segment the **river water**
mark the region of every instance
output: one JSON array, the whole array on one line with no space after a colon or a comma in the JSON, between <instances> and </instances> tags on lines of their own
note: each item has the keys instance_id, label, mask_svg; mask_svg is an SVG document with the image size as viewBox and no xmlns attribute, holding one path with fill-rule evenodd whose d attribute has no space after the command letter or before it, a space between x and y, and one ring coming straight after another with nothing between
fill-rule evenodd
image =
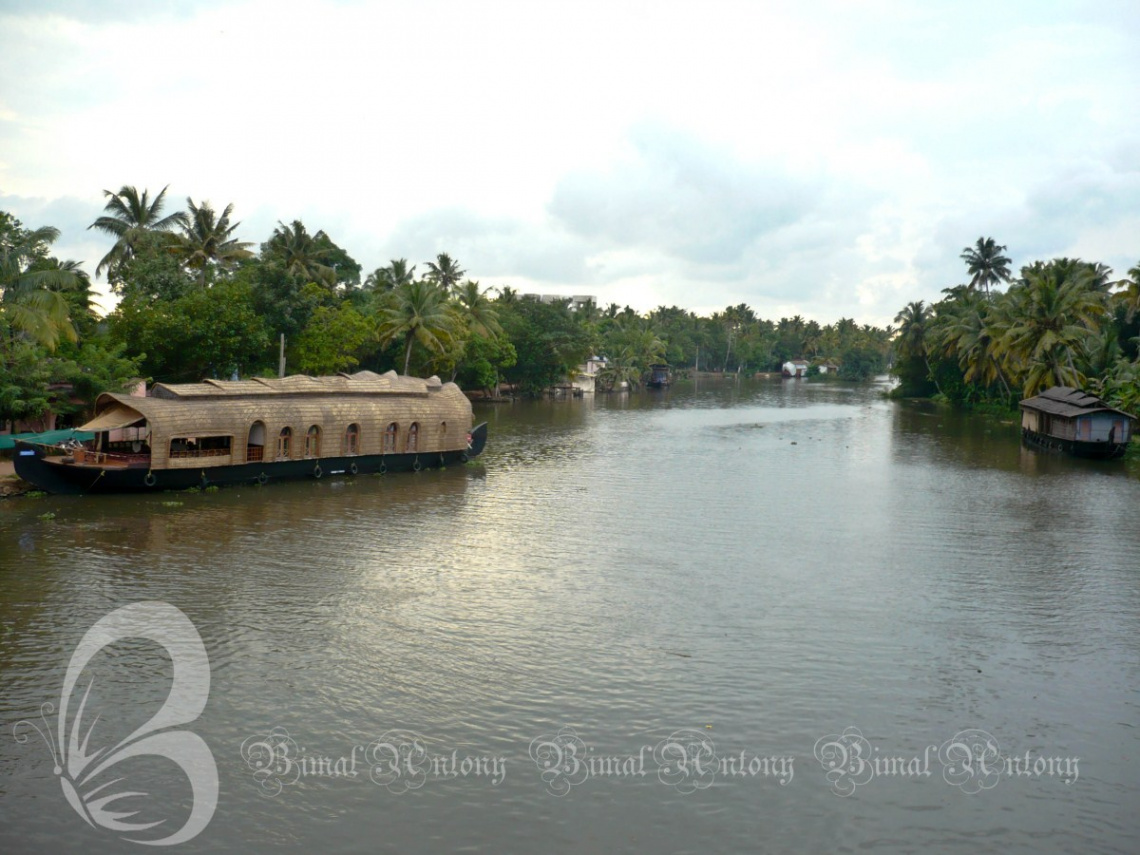
<instances>
[{"instance_id":1,"label":"river water","mask_svg":"<svg viewBox=\"0 0 1140 855\"><path fill-rule=\"evenodd\" d=\"M126 839L162 839L203 810L208 823L180 851L613 853L858 852L1134 853L1140 830L1135 798L1140 780L1140 468L1131 463L1088 463L1021 449L1015 424L882 399L883 386L735 380L679 384L667 392L476 408L491 425L487 452L476 463L446 471L145 497L50 497L0 502L0 852L140 850ZM204 740L206 758L165 742L132 759L118 746L158 711L188 649L141 638L83 646L86 630L122 605L162 601L186 614L208 657L209 696L176 723ZM163 824L142 833L90 827L68 801L53 767L82 760L86 732L110 765L79 790L147 792L108 805ZM188 784L212 759L218 782L217 798ZM70 691L65 673L82 647L92 658ZM62 745L53 712L68 701ZM48 732L48 744L23 719Z\"/></svg>"}]
</instances>

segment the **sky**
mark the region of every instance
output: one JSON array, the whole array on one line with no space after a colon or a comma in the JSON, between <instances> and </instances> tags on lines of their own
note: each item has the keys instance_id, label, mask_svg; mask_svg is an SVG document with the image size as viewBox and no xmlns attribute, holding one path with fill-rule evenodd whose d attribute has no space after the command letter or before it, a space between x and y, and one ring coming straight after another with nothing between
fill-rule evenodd
<instances>
[{"instance_id":1,"label":"sky","mask_svg":"<svg viewBox=\"0 0 1140 855\"><path fill-rule=\"evenodd\" d=\"M446 251L484 286L560 295L587 294L641 311L672 304L704 314L745 302L767 319L800 314L827 324L843 316L882 326L911 300L937 300L942 289L967 281L961 251L984 235L1006 246L1015 266L1065 255L1108 264L1120 278L1140 260L1140 8L1136 1L850 0L631 2L627 0L400 0L149 0L0 0L0 206L30 227L53 225L62 231L53 251L93 272L112 240L87 228L102 212L105 191L131 185L155 194L167 187L168 213L208 200L218 211L232 202L240 239L261 244L280 221L323 230L369 271L401 257L419 265Z\"/></svg>"}]
</instances>

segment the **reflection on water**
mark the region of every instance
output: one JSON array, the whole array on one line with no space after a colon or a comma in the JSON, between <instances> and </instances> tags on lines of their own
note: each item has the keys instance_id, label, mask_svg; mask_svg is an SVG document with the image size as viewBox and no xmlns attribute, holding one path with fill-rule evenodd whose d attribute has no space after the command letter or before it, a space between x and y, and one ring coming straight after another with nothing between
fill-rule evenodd
<instances>
[{"instance_id":1,"label":"reflection on water","mask_svg":"<svg viewBox=\"0 0 1140 855\"><path fill-rule=\"evenodd\" d=\"M477 464L436 472L147 497L62 497L0 503L0 668L4 722L35 715L43 701L57 701L66 663L87 626L123 603L158 598L182 608L202 634L213 672L209 704L193 728L211 745L222 781L218 812L188 850L375 852L378 840L399 851L594 852L885 851L1126 852L1139 831L1130 802L1136 776L1126 758L1136 751L1140 534L1129 519L1140 499L1140 473L1130 463L1089 463L1022 449L1015 425L881 398L880 387L731 379L678 384L662 392L478 408L491 427L487 451ZM842 799L813 753L818 741L856 727L877 756L922 757L968 727L991 733L1005 755L1080 757L1079 780L1009 776L973 795L945 780L937 763L929 776L879 772ZM367 778L303 777L270 799L259 791L240 745L281 727L308 756L346 757L393 730L413 731L436 758L498 758L504 776L430 775L408 791ZM91 831L62 801L46 748L0 738L3 851L46 848L122 851L117 835ZM571 727L592 764L557 797L529 754L535 738L567 739ZM653 751L685 729L701 736L720 760L711 773L659 777ZM113 688L93 688L91 702L130 721L153 701L155 671L119 672ZM749 758L794 756L792 780L746 771ZM639 757L641 768L601 761Z\"/></svg>"}]
</instances>

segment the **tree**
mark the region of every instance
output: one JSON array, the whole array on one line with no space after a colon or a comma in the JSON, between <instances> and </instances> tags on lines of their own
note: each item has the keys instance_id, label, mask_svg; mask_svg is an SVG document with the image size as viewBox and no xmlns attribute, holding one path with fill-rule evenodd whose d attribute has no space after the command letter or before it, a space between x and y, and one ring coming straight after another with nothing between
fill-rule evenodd
<instances>
[{"instance_id":1,"label":"tree","mask_svg":"<svg viewBox=\"0 0 1140 855\"><path fill-rule=\"evenodd\" d=\"M538 394L564 380L589 354L593 344L591 334L577 322L565 301L550 303L529 299L520 299L507 303L496 301L505 335L514 347L517 355L517 363L503 372L504 381L517 384L526 394Z\"/></svg>"},{"instance_id":2,"label":"tree","mask_svg":"<svg viewBox=\"0 0 1140 855\"><path fill-rule=\"evenodd\" d=\"M372 333L372 327L368 320L353 308L348 302L336 307L317 306L293 347L297 360L297 367L300 372L312 375L329 375L355 367L359 362L357 354Z\"/></svg>"},{"instance_id":3,"label":"tree","mask_svg":"<svg viewBox=\"0 0 1140 855\"><path fill-rule=\"evenodd\" d=\"M150 234L141 237L136 243L132 256L117 267L117 292L125 298L132 297L146 301L155 300L175 300L198 288L196 281L184 268L177 257L172 253L169 238Z\"/></svg>"},{"instance_id":4,"label":"tree","mask_svg":"<svg viewBox=\"0 0 1140 855\"><path fill-rule=\"evenodd\" d=\"M965 247L960 257L967 263L968 272L972 277L969 286L972 290L983 289L988 297L991 285L1010 281L1010 259L1002 254L1007 248L996 244L992 238L983 238L979 237L974 247Z\"/></svg>"},{"instance_id":5,"label":"tree","mask_svg":"<svg viewBox=\"0 0 1140 855\"><path fill-rule=\"evenodd\" d=\"M435 262L427 262L428 272L425 278L432 282L437 284L449 292L458 286L466 272L459 264L446 253L439 253Z\"/></svg>"},{"instance_id":6,"label":"tree","mask_svg":"<svg viewBox=\"0 0 1140 855\"><path fill-rule=\"evenodd\" d=\"M441 353L448 349L461 323L460 319L448 300L448 294L444 287L430 281L420 280L407 283L391 291L377 314L376 335L382 346L402 338L404 347L404 374L408 375L413 344L417 341L431 353Z\"/></svg>"},{"instance_id":7,"label":"tree","mask_svg":"<svg viewBox=\"0 0 1140 855\"><path fill-rule=\"evenodd\" d=\"M415 280L415 271L416 265L408 266L407 258L391 259L389 266L378 268L366 278L364 287L368 290L381 292L390 291Z\"/></svg>"},{"instance_id":8,"label":"tree","mask_svg":"<svg viewBox=\"0 0 1140 855\"><path fill-rule=\"evenodd\" d=\"M61 338L75 340L76 334L70 320L70 305L61 292L77 288L77 273L74 264L65 269L58 265L46 264L48 247L59 237L59 230L48 226L33 230L24 229L20 221L0 211L0 316L5 322L8 340L20 333L50 350L54 350Z\"/></svg>"},{"instance_id":9,"label":"tree","mask_svg":"<svg viewBox=\"0 0 1140 855\"><path fill-rule=\"evenodd\" d=\"M1022 282L1010 290L1008 297L1008 324L998 345L1008 359L1018 364L1023 385L1023 394L1028 397L1051 385L1082 386L1086 376L1076 367L1075 358L1090 332L1099 332L1098 319L1106 313L1106 295L1096 286L1096 269L1091 265L1043 264L1039 262L1022 269Z\"/></svg>"},{"instance_id":10,"label":"tree","mask_svg":"<svg viewBox=\"0 0 1140 855\"><path fill-rule=\"evenodd\" d=\"M135 187L124 185L117 194L104 189L104 196L108 198L103 215L88 227L116 237L116 243L96 267L96 276L106 271L113 288L119 280L119 267L133 256L141 240L147 235L168 233L179 227L186 228L186 219L183 211L162 217L167 185L152 202L146 190L140 195Z\"/></svg>"},{"instance_id":11,"label":"tree","mask_svg":"<svg viewBox=\"0 0 1140 855\"><path fill-rule=\"evenodd\" d=\"M463 285L456 288L455 295L455 303L460 314L470 331L487 339L499 336L502 330L494 304L485 291L481 291L477 281L467 280Z\"/></svg>"},{"instance_id":12,"label":"tree","mask_svg":"<svg viewBox=\"0 0 1140 855\"><path fill-rule=\"evenodd\" d=\"M486 338L476 333L467 341L463 362L459 367L456 379L465 388L477 388L489 393L493 390L497 393L503 371L512 367L517 363L517 354L513 345L504 337Z\"/></svg>"},{"instance_id":13,"label":"tree","mask_svg":"<svg viewBox=\"0 0 1140 855\"><path fill-rule=\"evenodd\" d=\"M1130 323L1140 310L1140 263L1128 270L1128 278L1116 283L1122 287L1121 291L1116 293L1116 298L1126 307L1126 320Z\"/></svg>"},{"instance_id":14,"label":"tree","mask_svg":"<svg viewBox=\"0 0 1140 855\"><path fill-rule=\"evenodd\" d=\"M866 381L882 370L883 364L882 354L871 344L858 344L850 347L842 353L838 377L843 380L856 381Z\"/></svg>"},{"instance_id":15,"label":"tree","mask_svg":"<svg viewBox=\"0 0 1140 855\"><path fill-rule=\"evenodd\" d=\"M927 339L928 328L932 318L931 309L922 301L915 301L910 303L894 317L894 321L900 326L894 342L896 357L894 372L901 380L900 395L927 395L932 385L937 389L937 384L932 381L932 372L928 356Z\"/></svg>"},{"instance_id":16,"label":"tree","mask_svg":"<svg viewBox=\"0 0 1140 855\"><path fill-rule=\"evenodd\" d=\"M275 364L269 331L263 317L256 309L251 286L241 281L222 281L209 288L197 288L176 300L148 300L140 296L125 297L108 319L111 338L140 356L142 370L157 380L168 382L194 382L206 378L229 378L233 372L250 373Z\"/></svg>"},{"instance_id":17,"label":"tree","mask_svg":"<svg viewBox=\"0 0 1140 855\"><path fill-rule=\"evenodd\" d=\"M196 206L190 197L187 197L188 211L182 223L183 229L171 251L190 269L199 271L199 285L206 287L208 274L212 269L231 270L240 260L253 257L247 248L252 243L235 240L233 233L241 223L229 223L234 204L228 204L219 217L208 201Z\"/></svg>"},{"instance_id":18,"label":"tree","mask_svg":"<svg viewBox=\"0 0 1140 855\"><path fill-rule=\"evenodd\" d=\"M322 284L331 288L336 283L336 272L330 265L331 248L316 239L325 233L319 231L316 236L310 235L301 220L294 220L289 226L279 222L270 240L261 246L262 260L275 261L281 265L286 273L307 282Z\"/></svg>"}]
</instances>

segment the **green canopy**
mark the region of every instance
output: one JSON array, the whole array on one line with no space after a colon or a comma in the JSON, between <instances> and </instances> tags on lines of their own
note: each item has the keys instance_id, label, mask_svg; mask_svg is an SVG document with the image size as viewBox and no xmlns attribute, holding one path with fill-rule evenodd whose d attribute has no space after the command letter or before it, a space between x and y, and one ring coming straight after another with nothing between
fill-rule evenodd
<instances>
[{"instance_id":1,"label":"green canopy","mask_svg":"<svg viewBox=\"0 0 1140 855\"><path fill-rule=\"evenodd\" d=\"M23 441L40 444L54 445L69 439L80 441L91 440L95 433L87 431L79 431L71 429L64 429L40 433L28 433L0 436L0 451L13 449L16 441Z\"/></svg>"}]
</instances>

